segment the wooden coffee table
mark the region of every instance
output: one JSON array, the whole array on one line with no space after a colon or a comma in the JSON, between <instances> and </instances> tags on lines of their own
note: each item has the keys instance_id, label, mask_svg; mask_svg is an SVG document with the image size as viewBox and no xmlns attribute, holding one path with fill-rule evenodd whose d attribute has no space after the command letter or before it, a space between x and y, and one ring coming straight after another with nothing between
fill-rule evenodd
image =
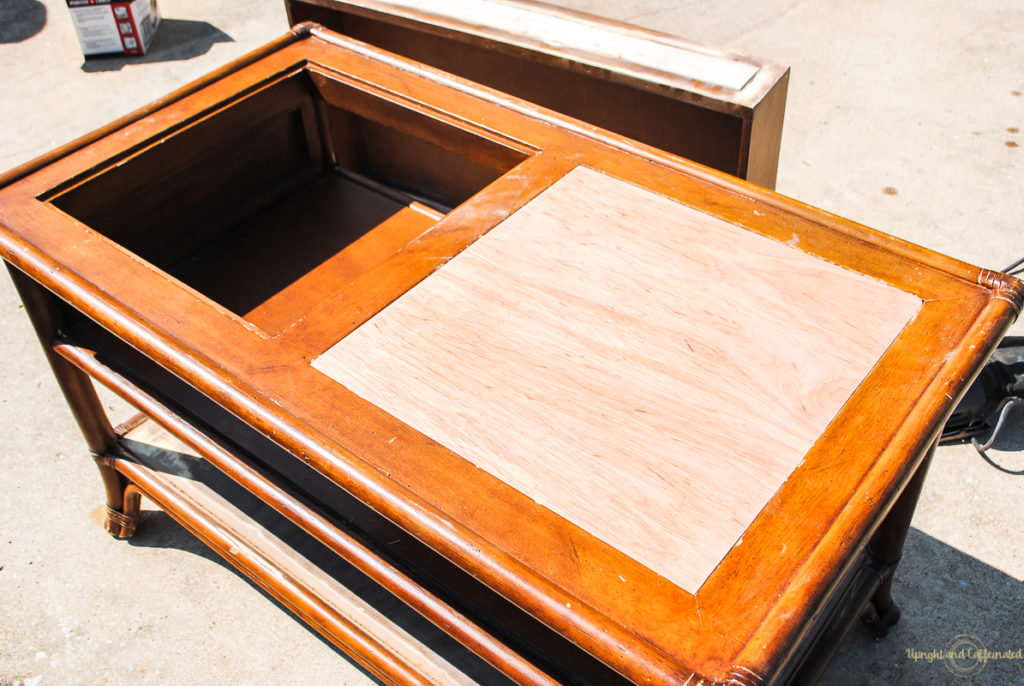
<instances>
[{"instance_id":1,"label":"wooden coffee table","mask_svg":"<svg viewBox=\"0 0 1024 686\"><path fill-rule=\"evenodd\" d=\"M862 617L881 633L897 618L888 589L938 430L1020 308L1021 283L905 243L660 151L306 24L273 44L76 143L4 176L0 185L0 247L107 487L110 533L131 536L145 494L375 674L393 683L492 682L505 676L521 683L760 684L814 681L845 634ZM115 390L143 412L138 419L113 429L96 399L90 377ZM479 657L467 658L396 619L411 608ZM368 600L367 583L393 603L383 611Z\"/></svg>"}]
</instances>

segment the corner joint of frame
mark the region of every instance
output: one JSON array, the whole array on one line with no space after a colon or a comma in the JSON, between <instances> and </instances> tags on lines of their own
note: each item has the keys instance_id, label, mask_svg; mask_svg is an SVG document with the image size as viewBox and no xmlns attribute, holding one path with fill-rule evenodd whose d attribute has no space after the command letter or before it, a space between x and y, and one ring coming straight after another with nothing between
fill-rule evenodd
<instances>
[{"instance_id":1,"label":"corner joint of frame","mask_svg":"<svg viewBox=\"0 0 1024 686\"><path fill-rule=\"evenodd\" d=\"M978 284L994 291L996 298L1004 300L1012 304L1016 313L1020 315L1024 301L1024 283L1016 278L1004 273L987 269L981 269L978 276Z\"/></svg>"},{"instance_id":2,"label":"corner joint of frame","mask_svg":"<svg viewBox=\"0 0 1024 686\"><path fill-rule=\"evenodd\" d=\"M305 21L291 27L290 31L296 38L305 38L313 34L313 30L316 28L320 28L320 25L311 21Z\"/></svg>"}]
</instances>

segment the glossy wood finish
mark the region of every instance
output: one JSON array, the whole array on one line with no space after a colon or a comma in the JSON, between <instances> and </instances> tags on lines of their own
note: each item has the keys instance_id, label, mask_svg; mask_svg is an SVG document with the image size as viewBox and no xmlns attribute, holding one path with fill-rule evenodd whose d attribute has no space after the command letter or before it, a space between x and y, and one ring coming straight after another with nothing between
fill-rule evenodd
<instances>
[{"instance_id":1,"label":"glossy wood finish","mask_svg":"<svg viewBox=\"0 0 1024 686\"><path fill-rule=\"evenodd\" d=\"M770 188L775 185L789 73L788 67L686 41L676 37L529 0L435 0L411 3L402 0L285 0L291 22L311 21L390 51L442 69Z\"/></svg>"},{"instance_id":2,"label":"glossy wood finish","mask_svg":"<svg viewBox=\"0 0 1024 686\"><path fill-rule=\"evenodd\" d=\"M1020 309L1021 283L880 234L671 155L308 25L266 50L98 135L4 177L0 191L0 251L35 294L26 299L45 347L131 396L225 473L346 560L367 559L367 568L407 594L402 599L512 678L524 682L564 681L612 683L600 670L609 668L638 683L771 683L791 677L830 628L817 621L840 598L857 607L882 584L858 582L871 548L898 544L899 526L882 524L922 462L947 414ZM827 275L841 273L920 308L879 313L883 325L911 319L882 352L876 348L892 335L876 321L864 323L871 369L845 370L860 382L696 592L680 586L317 370L312 361L440 269L581 166L714 218L705 231L740 232L733 251L745 254L755 243L790 252ZM353 520L337 521L325 505L346 498L374 513L377 527L394 526L417 552L406 557L380 546L391 537L355 536ZM119 217L89 195L92 189L114 194L120 187L151 189L158 230ZM448 615L460 586L431 585L430 577L469 579L487 607L507 606L482 618ZM325 248L323 225L339 223L327 205L339 186L362 207ZM279 232L296 232L295 251L270 260L262 251L280 209ZM808 285L767 267L762 282L799 302ZM248 472L226 457L245 444L242 456L274 453L275 466ZM163 164L169 150L202 168L194 194L180 171ZM771 379L757 379L750 391L764 400L751 411L764 426L778 405L764 391ZM746 336L726 353L738 369L762 348L759 338ZM631 230L671 246L672 221L638 223ZM705 277L707 293L736 286L736 280L718 273ZM76 415L88 416L93 398L69 393ZM736 429L734 415L710 417L723 435ZM713 301L706 321L732 316L721 300ZM728 500L745 485L720 482L721 499ZM207 517L203 536L223 534ZM241 179L261 192L239 192ZM104 463L124 476L132 467Z\"/></svg>"}]
</instances>

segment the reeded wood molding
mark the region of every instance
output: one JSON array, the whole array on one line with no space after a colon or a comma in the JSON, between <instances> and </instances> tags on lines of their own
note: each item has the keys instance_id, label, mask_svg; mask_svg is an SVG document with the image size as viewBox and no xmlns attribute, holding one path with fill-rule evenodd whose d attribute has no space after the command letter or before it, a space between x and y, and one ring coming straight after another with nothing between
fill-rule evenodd
<instances>
[{"instance_id":1,"label":"reeded wood molding","mask_svg":"<svg viewBox=\"0 0 1024 686\"><path fill-rule=\"evenodd\" d=\"M991 289L996 293L995 297L1006 301L1013 305L1015 311L1019 316L1024 302L1024 282L1010 275L995 270L981 269L978 276L978 284Z\"/></svg>"}]
</instances>

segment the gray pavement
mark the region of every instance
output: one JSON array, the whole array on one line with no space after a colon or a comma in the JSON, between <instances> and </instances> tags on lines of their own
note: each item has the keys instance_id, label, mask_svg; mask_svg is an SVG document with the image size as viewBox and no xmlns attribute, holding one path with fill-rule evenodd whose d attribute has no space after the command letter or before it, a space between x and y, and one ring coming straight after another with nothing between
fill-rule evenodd
<instances>
[{"instance_id":1,"label":"gray pavement","mask_svg":"<svg viewBox=\"0 0 1024 686\"><path fill-rule=\"evenodd\" d=\"M999 268L1024 255L1024 133L1024 6L1017 0L964 3L916 0L845 3L744 1L564 0L558 3L792 65L778 186L781 193L981 266ZM0 685L183 683L362 684L368 677L161 513L149 511L135 540L117 542L101 530L102 488L6 276L0 278L0 427ZM992 651L1024 649L1024 475L1024 423L1020 417L992 454L1000 470L964 446L940 449L925 488L894 591L905 612L899 625L881 642L854 631L825 677L825 684L1024 684L1024 660L992 660L973 678L952 675L942 663L913 659L912 654L942 648L960 634L970 634ZM148 57L84 63L63 1L0 0L0 168L7 169L95 128L286 31L286 18L280 0L219 3L196 0L160 0L165 22ZM111 413L124 415L124 408L110 399Z\"/></svg>"}]
</instances>

